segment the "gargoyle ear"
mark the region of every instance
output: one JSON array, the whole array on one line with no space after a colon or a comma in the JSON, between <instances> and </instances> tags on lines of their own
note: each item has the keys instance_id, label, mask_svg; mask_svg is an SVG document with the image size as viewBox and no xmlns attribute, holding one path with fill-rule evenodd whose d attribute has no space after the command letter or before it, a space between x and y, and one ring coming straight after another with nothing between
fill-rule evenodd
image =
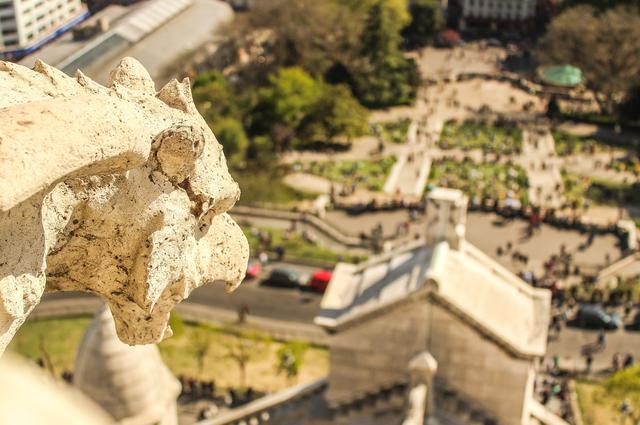
<instances>
[{"instance_id":1,"label":"gargoyle ear","mask_svg":"<svg viewBox=\"0 0 640 425\"><path fill-rule=\"evenodd\" d=\"M205 144L205 136L202 130L196 127L186 126L176 126L168 129L161 133L154 143L157 161L162 172L175 182L178 183L183 181L190 176L194 168L196 160L202 155Z\"/></svg>"},{"instance_id":2,"label":"gargoyle ear","mask_svg":"<svg viewBox=\"0 0 640 425\"><path fill-rule=\"evenodd\" d=\"M167 83L157 94L157 98L172 108L177 109L189 114L196 115L198 114L197 110L192 97L190 82L188 78L184 78L182 82L174 79Z\"/></svg>"},{"instance_id":3,"label":"gargoyle ear","mask_svg":"<svg viewBox=\"0 0 640 425\"><path fill-rule=\"evenodd\" d=\"M127 88L131 90L151 95L155 95L155 84L147 71L141 63L135 59L130 57L125 57L120 62L117 67L112 70L109 77L109 86L113 88L114 86L119 85Z\"/></svg>"}]
</instances>

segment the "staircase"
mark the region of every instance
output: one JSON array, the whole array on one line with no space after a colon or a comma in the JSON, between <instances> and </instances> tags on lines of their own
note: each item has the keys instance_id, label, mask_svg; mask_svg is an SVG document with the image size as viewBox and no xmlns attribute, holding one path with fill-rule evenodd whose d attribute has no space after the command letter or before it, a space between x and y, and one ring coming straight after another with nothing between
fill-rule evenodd
<instances>
[{"instance_id":1,"label":"staircase","mask_svg":"<svg viewBox=\"0 0 640 425\"><path fill-rule=\"evenodd\" d=\"M353 425L364 424L371 425L375 424L386 425L392 424L398 422L404 414L406 403L406 395L407 387L405 383L390 383L378 388L356 394L350 399L341 401L330 406L332 417L331 423L338 425Z\"/></svg>"},{"instance_id":2,"label":"staircase","mask_svg":"<svg viewBox=\"0 0 640 425\"><path fill-rule=\"evenodd\" d=\"M439 425L497 425L497 421L479 406L475 405L453 389L449 388L439 382L436 384L435 399L435 414Z\"/></svg>"}]
</instances>

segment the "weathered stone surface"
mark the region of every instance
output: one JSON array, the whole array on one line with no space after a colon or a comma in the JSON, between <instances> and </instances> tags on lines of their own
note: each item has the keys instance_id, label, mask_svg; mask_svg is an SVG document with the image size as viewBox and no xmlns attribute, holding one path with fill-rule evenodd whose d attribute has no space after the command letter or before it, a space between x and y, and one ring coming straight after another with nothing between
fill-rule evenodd
<instances>
[{"instance_id":1,"label":"weathered stone surface","mask_svg":"<svg viewBox=\"0 0 640 425\"><path fill-rule=\"evenodd\" d=\"M55 379L47 372L9 354L0 360L0 381L5 385L0 385L0 423L5 424L87 425L114 425L115 423L103 409L80 392L64 382Z\"/></svg>"},{"instance_id":2,"label":"weathered stone surface","mask_svg":"<svg viewBox=\"0 0 640 425\"><path fill-rule=\"evenodd\" d=\"M192 103L189 81L172 81L156 94L150 76L136 60L126 57L112 73L110 88L102 87L80 73L73 79L39 61L33 70L0 61L0 354L41 297L43 291L91 291L104 297L113 312L119 338L127 344L152 344L171 334L167 324L170 309L203 283L225 281L231 291L243 278L248 255L248 244L239 227L225 213L239 198L239 188L228 172L221 146Z\"/></svg>"},{"instance_id":3,"label":"weathered stone surface","mask_svg":"<svg viewBox=\"0 0 640 425\"><path fill-rule=\"evenodd\" d=\"M108 413L120 424L159 425L174 425L178 424L177 407L177 399L180 393L180 384L163 363L156 345L128 346L117 339L113 317L105 305L98 310L84 335L76 356L73 380L73 385L104 409Z\"/></svg>"}]
</instances>

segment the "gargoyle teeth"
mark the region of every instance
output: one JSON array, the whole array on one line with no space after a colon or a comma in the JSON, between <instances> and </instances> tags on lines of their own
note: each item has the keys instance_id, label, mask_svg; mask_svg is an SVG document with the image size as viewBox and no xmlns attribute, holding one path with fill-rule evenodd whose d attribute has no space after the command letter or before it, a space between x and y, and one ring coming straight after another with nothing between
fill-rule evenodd
<instances>
[{"instance_id":1,"label":"gargoyle teeth","mask_svg":"<svg viewBox=\"0 0 640 425\"><path fill-rule=\"evenodd\" d=\"M148 72L140 62L133 58L129 57L125 57L120 62L117 67L112 70L109 77L109 86L113 87L119 85L133 91L151 95L155 95L155 85Z\"/></svg>"},{"instance_id":2,"label":"gargoyle teeth","mask_svg":"<svg viewBox=\"0 0 640 425\"><path fill-rule=\"evenodd\" d=\"M106 94L108 90L104 87L94 81L84 74L81 70L76 70L75 78L79 85L94 93L99 93Z\"/></svg>"},{"instance_id":3,"label":"gargoyle teeth","mask_svg":"<svg viewBox=\"0 0 640 425\"><path fill-rule=\"evenodd\" d=\"M172 108L177 109L189 114L197 115L197 111L191 94L190 80L186 78L181 82L175 79L174 79L167 83L157 94L157 98Z\"/></svg>"},{"instance_id":4,"label":"gargoyle teeth","mask_svg":"<svg viewBox=\"0 0 640 425\"><path fill-rule=\"evenodd\" d=\"M39 59L35 62L33 70L45 76L55 85L63 84L68 82L71 78L59 70L48 65Z\"/></svg>"}]
</instances>

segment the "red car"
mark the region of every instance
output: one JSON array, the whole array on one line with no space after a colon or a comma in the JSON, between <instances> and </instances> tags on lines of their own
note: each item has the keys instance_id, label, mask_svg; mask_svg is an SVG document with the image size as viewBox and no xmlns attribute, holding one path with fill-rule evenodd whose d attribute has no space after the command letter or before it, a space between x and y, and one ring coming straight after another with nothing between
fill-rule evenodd
<instances>
[{"instance_id":1,"label":"red car","mask_svg":"<svg viewBox=\"0 0 640 425\"><path fill-rule=\"evenodd\" d=\"M258 276L262 271L262 266L260 262L258 261L250 261L247 268L246 273L246 278L254 278Z\"/></svg>"},{"instance_id":2,"label":"red car","mask_svg":"<svg viewBox=\"0 0 640 425\"><path fill-rule=\"evenodd\" d=\"M310 288L318 292L324 293L325 292L330 281L332 277L332 271L328 270L318 270L313 274L309 284Z\"/></svg>"}]
</instances>

